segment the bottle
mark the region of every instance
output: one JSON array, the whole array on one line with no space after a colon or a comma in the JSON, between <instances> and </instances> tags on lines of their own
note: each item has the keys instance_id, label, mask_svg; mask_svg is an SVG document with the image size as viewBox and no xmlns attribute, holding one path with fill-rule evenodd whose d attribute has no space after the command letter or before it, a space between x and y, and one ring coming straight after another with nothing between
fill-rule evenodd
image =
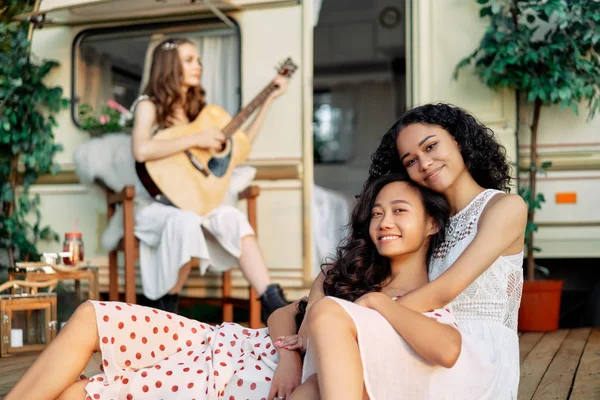
<instances>
[{"instance_id":1,"label":"bottle","mask_svg":"<svg viewBox=\"0 0 600 400\"><path fill-rule=\"evenodd\" d=\"M82 238L82 234L79 232L69 232L65 233L65 237L63 245L63 251L72 253L70 257L63 257L63 263L66 265L74 265L78 262L84 260L84 244Z\"/></svg>"}]
</instances>

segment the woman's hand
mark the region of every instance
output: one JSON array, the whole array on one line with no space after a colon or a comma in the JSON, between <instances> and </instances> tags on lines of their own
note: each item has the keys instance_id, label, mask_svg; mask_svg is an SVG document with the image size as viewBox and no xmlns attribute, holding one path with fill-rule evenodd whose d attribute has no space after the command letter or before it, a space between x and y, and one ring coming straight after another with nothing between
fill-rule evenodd
<instances>
[{"instance_id":1,"label":"woman's hand","mask_svg":"<svg viewBox=\"0 0 600 400\"><path fill-rule=\"evenodd\" d=\"M297 334L277 337L274 342L275 347L279 349L294 350L300 351L304 353L306 351L306 347L308 340L308 319L306 314L302 322Z\"/></svg>"},{"instance_id":2,"label":"woman's hand","mask_svg":"<svg viewBox=\"0 0 600 400\"><path fill-rule=\"evenodd\" d=\"M284 350L280 352L280 361L275 371L268 398L268 400L272 400L277 397L288 398L295 389L300 385L302 376L302 361L298 352Z\"/></svg>"},{"instance_id":3,"label":"woman's hand","mask_svg":"<svg viewBox=\"0 0 600 400\"><path fill-rule=\"evenodd\" d=\"M287 90L288 84L288 78L278 75L273 81L277 86L277 87L270 95L271 98L274 99L278 97L283 94Z\"/></svg>"},{"instance_id":4,"label":"woman's hand","mask_svg":"<svg viewBox=\"0 0 600 400\"><path fill-rule=\"evenodd\" d=\"M199 133L195 135L194 139L195 147L212 150L218 151L222 150L226 141L226 137L220 130L213 128L208 128Z\"/></svg>"},{"instance_id":5,"label":"woman's hand","mask_svg":"<svg viewBox=\"0 0 600 400\"><path fill-rule=\"evenodd\" d=\"M283 349L293 351L297 350L305 352L306 348L306 337L299 334L294 334L296 335L282 336L277 338L274 344L278 349Z\"/></svg>"},{"instance_id":6,"label":"woman's hand","mask_svg":"<svg viewBox=\"0 0 600 400\"><path fill-rule=\"evenodd\" d=\"M380 292L371 292L365 294L356 300L354 303L361 306L372 309L376 309L377 304L383 299L389 299L389 297Z\"/></svg>"}]
</instances>

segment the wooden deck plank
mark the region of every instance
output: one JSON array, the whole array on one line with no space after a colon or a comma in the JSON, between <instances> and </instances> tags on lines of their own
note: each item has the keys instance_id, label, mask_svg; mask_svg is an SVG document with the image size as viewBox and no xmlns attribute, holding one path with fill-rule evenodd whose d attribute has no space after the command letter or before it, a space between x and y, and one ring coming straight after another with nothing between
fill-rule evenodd
<instances>
[{"instance_id":1,"label":"wooden deck plank","mask_svg":"<svg viewBox=\"0 0 600 400\"><path fill-rule=\"evenodd\" d=\"M25 364L27 365L22 365L17 368L16 368L9 373L0 376L0 385L5 385L10 384L14 385L24 374L30 366L30 364Z\"/></svg>"},{"instance_id":2,"label":"wooden deck plank","mask_svg":"<svg viewBox=\"0 0 600 400\"><path fill-rule=\"evenodd\" d=\"M544 335L544 332L531 332L522 334L519 338L520 359L520 363L522 363L531 351Z\"/></svg>"},{"instance_id":3,"label":"wooden deck plank","mask_svg":"<svg viewBox=\"0 0 600 400\"><path fill-rule=\"evenodd\" d=\"M10 367L1 367L0 370L0 385L6 377L14 375L14 371L19 369L23 367L27 367L31 365L32 365L35 360L29 360L25 361L21 362L23 363L16 364Z\"/></svg>"},{"instance_id":4,"label":"wooden deck plank","mask_svg":"<svg viewBox=\"0 0 600 400\"><path fill-rule=\"evenodd\" d=\"M25 360L34 360L38 357L39 353L25 353L23 354L15 355L10 357L2 358L0 358L0 368L10 366L16 364L22 363Z\"/></svg>"},{"instance_id":5,"label":"wooden deck plank","mask_svg":"<svg viewBox=\"0 0 600 400\"><path fill-rule=\"evenodd\" d=\"M29 365L25 365L10 372L10 374L7 374L0 377L0 399L2 399L12 388L16 383L25 373L29 367Z\"/></svg>"},{"instance_id":6,"label":"wooden deck plank","mask_svg":"<svg viewBox=\"0 0 600 400\"><path fill-rule=\"evenodd\" d=\"M0 365L0 377L3 377L7 373L24 365L30 365L34 362L38 355L32 355L16 356L8 362L3 359Z\"/></svg>"},{"instance_id":7,"label":"wooden deck plank","mask_svg":"<svg viewBox=\"0 0 600 400\"><path fill-rule=\"evenodd\" d=\"M545 334L543 337L531 351L521 365L520 380L518 394L518 400L531 400L544 375L556 353L570 330L558 330Z\"/></svg>"},{"instance_id":8,"label":"wooden deck plank","mask_svg":"<svg viewBox=\"0 0 600 400\"><path fill-rule=\"evenodd\" d=\"M600 399L600 328L594 328L591 333L585 346L575 380L573 389L571 395L570 400L581 400Z\"/></svg>"},{"instance_id":9,"label":"wooden deck plank","mask_svg":"<svg viewBox=\"0 0 600 400\"><path fill-rule=\"evenodd\" d=\"M583 400L600 399L600 328L583 328L570 331L564 330L548 333L525 333L519 337L521 367L521 379L518 399L550 399L554 400L565 399L565 387L570 387L575 373L572 393L568 400ZM25 354L12 357L0 359L0 400L1 400L34 361L39 354ZM588 331L587 341L582 346L582 339ZM572 367L580 357L579 367ZM583 349L578 353L578 347Z\"/></svg>"},{"instance_id":10,"label":"wooden deck plank","mask_svg":"<svg viewBox=\"0 0 600 400\"><path fill-rule=\"evenodd\" d=\"M34 354L27 354L17 355L12 357L0 359L0 399L2 399L33 363L39 355L38 353Z\"/></svg>"},{"instance_id":11,"label":"wooden deck plank","mask_svg":"<svg viewBox=\"0 0 600 400\"><path fill-rule=\"evenodd\" d=\"M533 400L545 400L549 399L558 400L567 400L575 378L575 374L584 348L591 331L590 327L589 328L571 329L551 363L534 395Z\"/></svg>"}]
</instances>

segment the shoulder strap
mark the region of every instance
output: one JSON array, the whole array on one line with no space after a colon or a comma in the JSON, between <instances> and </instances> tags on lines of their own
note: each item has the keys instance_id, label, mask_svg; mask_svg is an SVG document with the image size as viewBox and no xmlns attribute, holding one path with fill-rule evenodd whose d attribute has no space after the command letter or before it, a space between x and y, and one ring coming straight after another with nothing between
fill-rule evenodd
<instances>
[{"instance_id":1,"label":"shoulder strap","mask_svg":"<svg viewBox=\"0 0 600 400\"><path fill-rule=\"evenodd\" d=\"M140 102L144 100L150 99L150 96L149 96L145 94L143 95L141 95L135 99L130 108L130 112L133 114L135 114L135 109L136 107L139 103Z\"/></svg>"},{"instance_id":2,"label":"shoulder strap","mask_svg":"<svg viewBox=\"0 0 600 400\"><path fill-rule=\"evenodd\" d=\"M480 202L477 204L477 208L476 212L477 216L477 219L480 219L486 209L488 204L492 198L497 197L497 195L502 195L506 193L499 190L492 189L488 189L483 195Z\"/></svg>"}]
</instances>

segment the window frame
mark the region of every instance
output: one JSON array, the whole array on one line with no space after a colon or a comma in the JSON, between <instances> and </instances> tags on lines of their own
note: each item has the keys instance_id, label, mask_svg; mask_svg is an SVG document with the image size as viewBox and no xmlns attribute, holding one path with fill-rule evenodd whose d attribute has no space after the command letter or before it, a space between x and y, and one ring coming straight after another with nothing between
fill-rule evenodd
<instances>
[{"instance_id":1,"label":"window frame","mask_svg":"<svg viewBox=\"0 0 600 400\"><path fill-rule=\"evenodd\" d=\"M88 36L105 33L130 32L149 30L155 30L155 33L160 33L187 32L194 31L193 26L224 24L223 21L216 17L214 18L198 18L186 20L170 20L148 23L141 22L130 25L122 25L85 29L78 33L73 40L71 48L71 74L70 78L71 82L70 86L71 92L70 111L72 123L81 130L81 125L77 117L77 108L79 104L79 97L76 91L76 73L79 60L81 42ZM229 17L235 26L234 33L238 42L238 63L239 99L238 110L242 109L243 86L242 75L242 38L240 26L236 19Z\"/></svg>"}]
</instances>

